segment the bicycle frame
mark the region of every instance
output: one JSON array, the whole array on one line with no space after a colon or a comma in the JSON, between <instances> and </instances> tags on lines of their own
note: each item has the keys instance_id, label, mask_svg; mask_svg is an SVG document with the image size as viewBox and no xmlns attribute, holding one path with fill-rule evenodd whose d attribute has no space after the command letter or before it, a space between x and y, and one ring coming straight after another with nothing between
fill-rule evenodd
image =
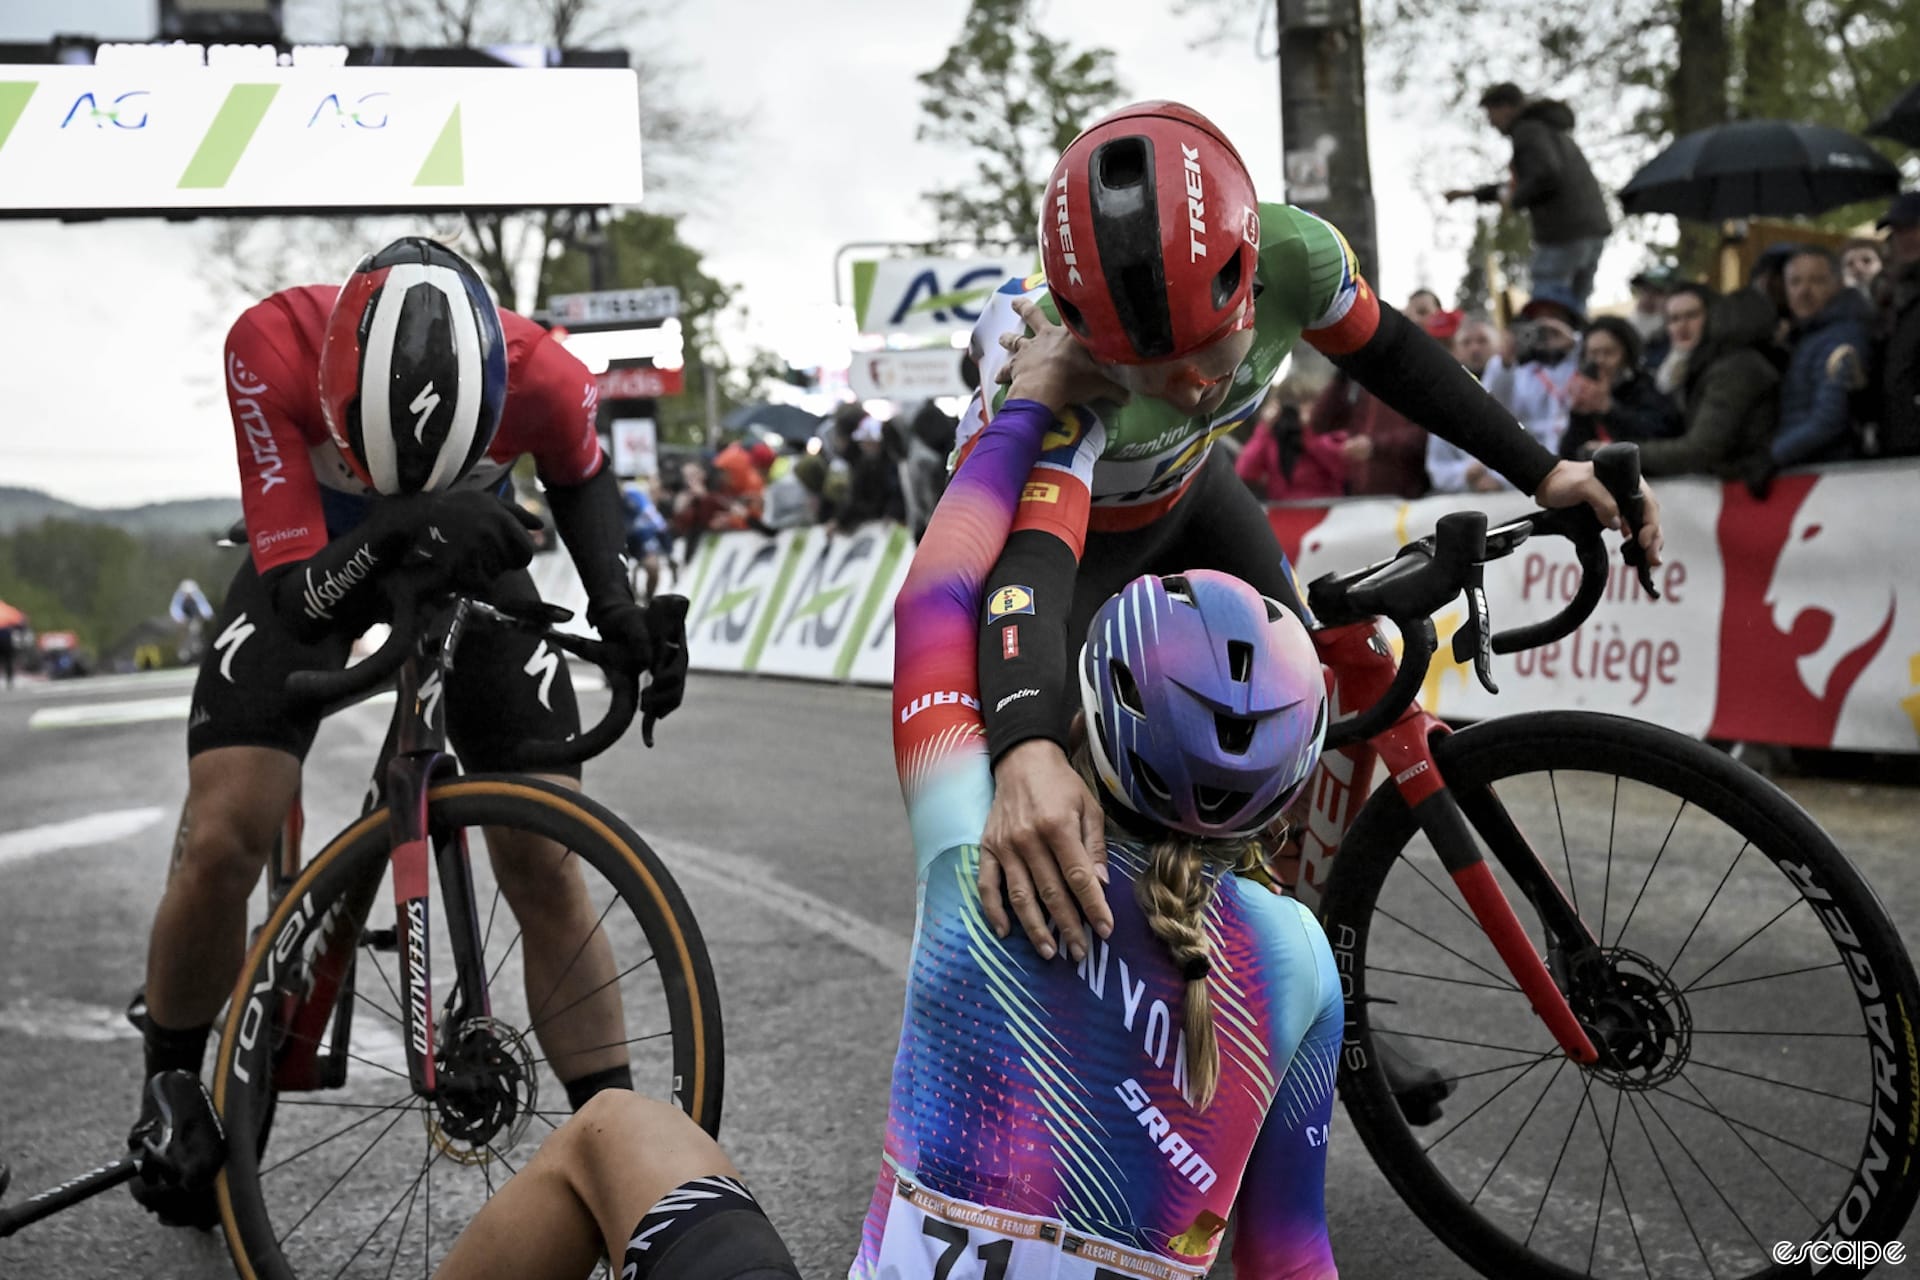
<instances>
[{"instance_id":1,"label":"bicycle frame","mask_svg":"<svg viewBox=\"0 0 1920 1280\"><path fill-rule=\"evenodd\" d=\"M1300 838L1301 860L1296 895L1315 910L1328 882L1334 857L1370 794L1376 769L1382 762L1476 918L1536 1012L1569 1057L1586 1066L1600 1057L1484 860L1461 802L1446 786L1431 744L1450 730L1415 701L1389 728L1371 739L1324 753L1309 783L1309 814ZM1502 866L1520 884L1543 922L1557 953L1566 952L1576 967L1599 948L1576 911L1490 791L1469 796L1465 802ZM1393 652L1378 622L1319 628L1311 633L1327 675L1330 719L1337 721L1347 708L1373 706L1385 695L1397 669Z\"/></svg>"},{"instance_id":2,"label":"bicycle frame","mask_svg":"<svg viewBox=\"0 0 1920 1280\"><path fill-rule=\"evenodd\" d=\"M282 1039L275 1056L274 1089L285 1092L341 1087L346 1078L357 954L363 938L375 946L390 941L406 957L401 1019L415 1095L432 1098L437 1090L429 924L429 849L438 872L452 939L458 1004L448 1012L454 1020L491 1014L465 831L432 833L428 819L428 791L437 780L458 773L457 761L447 752L442 692L466 611L460 607L437 645L422 643L404 662L397 677L395 709L370 782L363 815L386 803L397 922L393 933L363 931L381 880L378 868L325 923L306 961L305 991L283 994L280 1011ZM298 836L301 820L296 800L275 870L277 895L290 889L300 870Z\"/></svg>"}]
</instances>

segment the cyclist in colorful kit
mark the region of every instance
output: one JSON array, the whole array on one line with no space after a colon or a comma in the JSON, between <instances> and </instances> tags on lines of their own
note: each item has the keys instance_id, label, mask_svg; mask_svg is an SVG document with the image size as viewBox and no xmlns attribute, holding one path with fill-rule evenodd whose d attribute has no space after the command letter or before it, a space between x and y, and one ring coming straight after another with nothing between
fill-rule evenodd
<instances>
[{"instance_id":1,"label":"cyclist in colorful kit","mask_svg":"<svg viewBox=\"0 0 1920 1280\"><path fill-rule=\"evenodd\" d=\"M658 717L677 707L685 683L684 633L665 632L634 599L622 554L627 526L619 494L595 434L596 382L534 322L496 308L469 264L433 240L407 238L364 259L342 288L309 286L277 293L247 310L229 331L224 358L251 554L230 585L195 685L188 730L189 788L166 890L155 915L144 989L130 1013L144 1034L146 1076L171 1069L199 1072L212 1022L233 984L246 948L246 903L281 824L299 794L300 770L324 709L287 694L291 672L341 668L351 640L381 615L381 580L401 566L502 603L532 601L530 516L509 505L512 463L531 453L544 480L556 523L586 588L588 622L654 679L641 700ZM504 630L471 636L445 695L448 730L468 768L509 768L516 742L567 738L580 724L565 661L523 632ZM488 836L495 876L524 933L528 983L554 986L594 928L583 882L549 841ZM601 1089L632 1086L623 1050L618 994L610 991L539 1033L575 1107ZM169 1223L211 1225L212 1199L135 1182L135 1196ZM611 975L611 957L594 951L580 961L600 981ZM577 786L578 767L556 780ZM136 1134L154 1120L145 1108Z\"/></svg>"},{"instance_id":2,"label":"cyclist in colorful kit","mask_svg":"<svg viewBox=\"0 0 1920 1280\"><path fill-rule=\"evenodd\" d=\"M1294 206L1259 202L1240 156L1212 122L1177 102L1144 102L1092 124L1064 152L1053 171L1040 214L1042 275L1008 282L992 299L971 336L981 386L960 423L959 459L1008 404L1007 363L1043 326L1064 325L1075 345L1064 357L1118 386L1064 411L1045 439L1034 481L1023 489L1008 542L987 577L978 648L981 709L995 785L981 856L982 893L996 934L1018 923L1043 953L1061 945L1078 961L1094 937L1112 925L1097 873L1103 855L1099 806L1068 764L1068 724L1074 704L1070 662L1099 607L1137 575L1210 568L1231 574L1305 618L1289 567L1264 511L1213 444L1253 414L1295 342L1304 339L1395 410L1471 453L1548 507L1590 504L1611 527L1619 513L1587 463L1561 462L1536 442L1438 343L1376 296L1335 227ZM1641 543L1658 564L1658 511L1651 501Z\"/></svg>"},{"instance_id":3,"label":"cyclist in colorful kit","mask_svg":"<svg viewBox=\"0 0 1920 1280\"><path fill-rule=\"evenodd\" d=\"M850 1274L857 1280L1172 1280L1205 1274L1229 1218L1239 1215L1233 1265L1246 1280L1314 1280L1335 1275L1323 1217L1324 1166L1344 1012L1330 947L1309 911L1239 870L1251 865L1245 837L1286 806L1315 766L1328 715L1320 666L1302 626L1278 604L1221 573L1140 578L1103 606L1080 662L1086 731L1075 738L1076 760L1097 783L1109 817L1116 929L1077 969L989 930L976 884L979 834L993 793L975 681L975 619L986 605L984 576L1005 542L1023 488L1046 480L1036 465L1056 410L1102 385L1097 375L1060 376L1069 339L1059 329L1015 358L1014 395L969 451L933 515L896 604L895 753L914 839L919 909L881 1173ZM670 1106L608 1093L573 1117L479 1214L450 1254L438 1280L486 1280L563 1258L554 1274L581 1272L596 1248L624 1260L624 1280L776 1280L799 1272L719 1146Z\"/></svg>"}]
</instances>

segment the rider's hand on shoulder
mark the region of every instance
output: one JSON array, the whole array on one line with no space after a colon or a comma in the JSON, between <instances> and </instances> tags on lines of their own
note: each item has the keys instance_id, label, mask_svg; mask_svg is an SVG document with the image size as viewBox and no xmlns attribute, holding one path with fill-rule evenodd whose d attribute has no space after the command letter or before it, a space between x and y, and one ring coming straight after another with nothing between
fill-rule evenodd
<instances>
[{"instance_id":1,"label":"rider's hand on shoulder","mask_svg":"<svg viewBox=\"0 0 1920 1280\"><path fill-rule=\"evenodd\" d=\"M1619 531L1621 527L1618 505L1595 475L1592 461L1561 461L1552 470L1533 495L1536 502L1547 508L1566 508L1584 504L1590 506L1605 527ZM1662 564L1663 539L1660 524L1660 507L1651 485L1643 480L1641 486L1644 502L1643 519L1638 541L1646 553L1649 567Z\"/></svg>"},{"instance_id":2,"label":"rider's hand on shoulder","mask_svg":"<svg viewBox=\"0 0 1920 1280\"><path fill-rule=\"evenodd\" d=\"M1009 399L1028 399L1044 405L1057 415L1065 408L1098 400L1125 403L1129 393L1110 380L1080 342L1063 326L1048 319L1038 305L1026 298L1014 300L1013 308L1031 330L1029 334L1004 333L999 340L1012 356L997 374L998 381L1009 384Z\"/></svg>"},{"instance_id":3,"label":"rider's hand on shoulder","mask_svg":"<svg viewBox=\"0 0 1920 1280\"><path fill-rule=\"evenodd\" d=\"M1103 891L1107 880L1103 811L1056 742L1041 737L1020 743L1005 753L994 767L995 792L982 840L979 882L984 916L998 937L1008 937L1010 926L1001 891L1039 954L1050 959L1056 953L1048 917L1068 952L1076 961L1085 955L1088 944L1081 921L1082 912L1102 939L1110 935L1114 922Z\"/></svg>"},{"instance_id":4,"label":"rider's hand on shoulder","mask_svg":"<svg viewBox=\"0 0 1920 1280\"><path fill-rule=\"evenodd\" d=\"M535 552L530 529L537 526L539 518L485 490L466 490L426 495L421 499L412 550L415 557L439 567L454 585L478 590L504 573L527 566Z\"/></svg>"}]
</instances>

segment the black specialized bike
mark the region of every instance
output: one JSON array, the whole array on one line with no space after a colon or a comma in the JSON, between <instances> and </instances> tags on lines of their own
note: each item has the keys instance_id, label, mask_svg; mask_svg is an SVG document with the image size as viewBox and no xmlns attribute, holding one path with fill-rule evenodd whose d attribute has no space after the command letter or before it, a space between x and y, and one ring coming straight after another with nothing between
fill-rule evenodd
<instances>
[{"instance_id":1,"label":"black specialized bike","mask_svg":"<svg viewBox=\"0 0 1920 1280\"><path fill-rule=\"evenodd\" d=\"M573 789L528 773L464 774L447 748L441 695L466 635L481 627L528 629L542 638L535 659L566 651L605 670L612 701L604 720L567 742L523 744L517 763L531 771L583 760L611 746L635 715L639 678L605 646L552 629L570 615L549 605L507 609L471 596L430 590L403 571L392 585L393 631L378 653L341 672L299 672L288 683L297 694L337 706L398 676L393 715L361 817L305 863L300 857L297 807L269 870L269 911L251 946L222 1027L211 1093L229 1144L216 1192L237 1273L247 1280L429 1273L482 1202L569 1114L562 1081L626 1065L639 1092L671 1099L710 1132L717 1132L722 1100L722 1029L718 996L703 941L688 905L655 853L618 816ZM532 916L523 897L518 917L504 900L501 847L515 850L518 883L540 882ZM484 830L492 857L474 857L468 833ZM538 927L545 943L531 956L522 930Z\"/></svg>"}]
</instances>

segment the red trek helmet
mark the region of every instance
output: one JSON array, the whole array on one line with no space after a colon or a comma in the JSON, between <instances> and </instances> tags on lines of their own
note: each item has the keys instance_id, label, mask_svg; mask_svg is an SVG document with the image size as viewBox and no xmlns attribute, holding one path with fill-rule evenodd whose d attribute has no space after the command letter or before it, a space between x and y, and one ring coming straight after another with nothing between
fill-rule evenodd
<instances>
[{"instance_id":1,"label":"red trek helmet","mask_svg":"<svg viewBox=\"0 0 1920 1280\"><path fill-rule=\"evenodd\" d=\"M1096 359L1106 363L1135 364L1182 358L1248 323L1235 321L1253 288L1260 234L1258 209L1252 181L1237 151L1214 124L1193 109L1167 100L1130 104L1087 128L1067 147L1052 172L1041 210L1039 239L1046 281L1063 320Z\"/></svg>"}]
</instances>

